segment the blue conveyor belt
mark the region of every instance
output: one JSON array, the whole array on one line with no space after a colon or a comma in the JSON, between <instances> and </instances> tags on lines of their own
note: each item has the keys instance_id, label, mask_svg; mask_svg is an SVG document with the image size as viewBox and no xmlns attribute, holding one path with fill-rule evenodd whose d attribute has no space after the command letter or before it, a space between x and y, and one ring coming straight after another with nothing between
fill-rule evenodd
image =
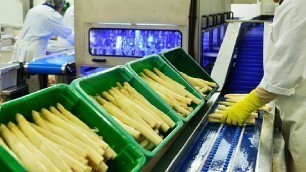
<instances>
[{"instance_id":1,"label":"blue conveyor belt","mask_svg":"<svg viewBox=\"0 0 306 172\"><path fill-rule=\"evenodd\" d=\"M175 171L199 171L197 170L206 171L226 171L230 170L235 171L253 171L255 170L261 127L262 120L260 118L255 126L246 126L242 132L243 128L237 127L230 127L217 124L208 124L202 132L199 138L194 144L190 146L192 148L186 154L176 168ZM238 139L242 133L242 140ZM217 137L216 141L213 139ZM217 131L221 128L220 132Z\"/></svg>"},{"instance_id":2,"label":"blue conveyor belt","mask_svg":"<svg viewBox=\"0 0 306 172\"><path fill-rule=\"evenodd\" d=\"M81 66L80 75L81 77L90 75L96 73L103 71L109 68L105 67L93 67L85 66Z\"/></svg>"},{"instance_id":3,"label":"blue conveyor belt","mask_svg":"<svg viewBox=\"0 0 306 172\"><path fill-rule=\"evenodd\" d=\"M243 34L241 38L239 47L239 51L235 60L235 65L231 71L229 79L226 85L226 92L231 93L248 93L252 90L256 88L259 84L263 76L263 25L256 25L247 32Z\"/></svg>"},{"instance_id":4,"label":"blue conveyor belt","mask_svg":"<svg viewBox=\"0 0 306 172\"><path fill-rule=\"evenodd\" d=\"M75 55L73 54L62 53L60 54L50 55L43 57L40 58L34 61L28 63L25 67L28 73L31 74L48 74L61 75L65 74L66 65L73 64L75 61Z\"/></svg>"},{"instance_id":5,"label":"blue conveyor belt","mask_svg":"<svg viewBox=\"0 0 306 172\"><path fill-rule=\"evenodd\" d=\"M255 171L256 162L257 156L262 123L262 113L261 113L254 126L236 127L227 126L219 124L207 123L203 129L189 146L189 147L180 161L176 166L174 171L204 171L202 172L211 171Z\"/></svg>"}]
</instances>

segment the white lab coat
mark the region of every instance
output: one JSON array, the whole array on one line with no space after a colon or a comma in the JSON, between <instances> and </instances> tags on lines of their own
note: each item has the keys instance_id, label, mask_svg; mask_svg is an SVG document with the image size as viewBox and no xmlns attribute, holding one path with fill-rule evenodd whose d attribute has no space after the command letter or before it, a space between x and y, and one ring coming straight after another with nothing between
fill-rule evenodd
<instances>
[{"instance_id":1,"label":"white lab coat","mask_svg":"<svg viewBox=\"0 0 306 172\"><path fill-rule=\"evenodd\" d=\"M276 106L280 109L282 121L283 121L283 135L291 157L289 161L289 171L305 171L306 167L306 148L305 144L306 138L306 9L306 4L304 0L287 0L277 9L272 27L271 39L274 44L272 48L274 50L271 56L266 59L264 66L264 76L260 84L260 86L269 92L275 93L280 95L275 101Z\"/></svg>"},{"instance_id":2,"label":"white lab coat","mask_svg":"<svg viewBox=\"0 0 306 172\"><path fill-rule=\"evenodd\" d=\"M67 25L74 29L74 6L72 6L68 8L64 15L63 20ZM59 37L58 40L58 45L61 46L68 47L66 48L74 47L74 44L72 44L67 40Z\"/></svg>"},{"instance_id":3,"label":"white lab coat","mask_svg":"<svg viewBox=\"0 0 306 172\"><path fill-rule=\"evenodd\" d=\"M74 34L71 28L65 24L61 15L56 11L52 8L46 5L39 5L28 11L25 20L24 25L19 36L17 41L14 46L14 49L12 57L11 62L16 62L25 63L30 62L33 58L42 56L46 54L46 50L49 40L52 36L57 35L68 40L74 45ZM39 90L40 88L38 76L34 75L26 81L29 86L29 92L31 93Z\"/></svg>"},{"instance_id":4,"label":"white lab coat","mask_svg":"<svg viewBox=\"0 0 306 172\"><path fill-rule=\"evenodd\" d=\"M71 27L64 23L62 16L56 11L52 8L46 5L39 5L28 11L25 20L24 25L19 36L17 41L14 46L14 50L11 61L14 62L30 62L33 58L41 56L46 54L46 50L49 40L52 36L56 35L65 39L74 44L74 34Z\"/></svg>"}]
</instances>

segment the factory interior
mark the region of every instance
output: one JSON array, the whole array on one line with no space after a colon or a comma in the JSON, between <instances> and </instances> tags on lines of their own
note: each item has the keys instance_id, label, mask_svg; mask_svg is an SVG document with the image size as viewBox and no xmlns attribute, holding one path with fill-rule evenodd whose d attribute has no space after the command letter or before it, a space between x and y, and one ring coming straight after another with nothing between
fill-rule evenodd
<instances>
[{"instance_id":1,"label":"factory interior","mask_svg":"<svg viewBox=\"0 0 306 172\"><path fill-rule=\"evenodd\" d=\"M305 39L301 27L306 25L304 3L292 0L124 0L0 0L0 60L1 64L0 81L0 171L12 172L41 171L59 172L63 171L158 172L209 172L221 171L248 172L267 172L304 171L306 167L306 154L302 137L306 135L306 118L301 116L306 113L306 97L305 93L306 85L306 62Z\"/></svg>"}]
</instances>

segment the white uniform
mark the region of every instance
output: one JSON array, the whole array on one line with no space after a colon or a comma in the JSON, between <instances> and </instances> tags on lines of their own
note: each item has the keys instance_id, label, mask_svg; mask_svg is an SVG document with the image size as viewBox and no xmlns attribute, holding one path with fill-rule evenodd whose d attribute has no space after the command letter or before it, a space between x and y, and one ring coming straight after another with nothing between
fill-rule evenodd
<instances>
[{"instance_id":1,"label":"white uniform","mask_svg":"<svg viewBox=\"0 0 306 172\"><path fill-rule=\"evenodd\" d=\"M74 29L74 6L72 6L68 8L64 15L63 20L67 25ZM62 38L58 38L58 45L60 46L71 47L75 45L73 44L72 44L67 40Z\"/></svg>"},{"instance_id":2,"label":"white uniform","mask_svg":"<svg viewBox=\"0 0 306 172\"><path fill-rule=\"evenodd\" d=\"M25 20L24 25L17 41L14 46L14 50L11 62L30 62L33 58L41 56L46 54L46 50L49 39L53 36L56 35L63 38L68 40L74 45L74 34L71 27L70 27L65 24L61 15L51 7L46 5L39 5L28 11Z\"/></svg>"},{"instance_id":3,"label":"white uniform","mask_svg":"<svg viewBox=\"0 0 306 172\"><path fill-rule=\"evenodd\" d=\"M304 145L306 140L306 9L306 0L285 0L281 6L277 9L272 27L271 39L274 44L272 48L274 51L270 57L266 61L264 67L264 76L260 84L261 87L270 92L280 95L275 101L276 106L280 109L281 115L283 122L283 135L287 146L291 156L289 160L289 171L306 171L306 146Z\"/></svg>"},{"instance_id":4,"label":"white uniform","mask_svg":"<svg viewBox=\"0 0 306 172\"><path fill-rule=\"evenodd\" d=\"M61 15L51 7L46 5L39 5L28 11L25 20L24 25L17 41L14 46L14 51L12 57L11 62L18 62L23 63L30 62L33 58L42 56L46 54L46 50L49 40L52 36L57 35L61 37L66 39L74 45L74 34L71 27L67 26L63 21L63 19ZM36 91L40 89L39 84L38 76L34 75L26 81L29 86L29 92L31 93Z\"/></svg>"}]
</instances>

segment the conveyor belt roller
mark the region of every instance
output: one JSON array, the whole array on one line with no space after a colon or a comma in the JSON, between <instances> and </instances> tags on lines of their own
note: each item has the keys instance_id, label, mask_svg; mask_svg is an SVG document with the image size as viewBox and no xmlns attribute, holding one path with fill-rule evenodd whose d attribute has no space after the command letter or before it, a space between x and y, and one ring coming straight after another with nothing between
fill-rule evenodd
<instances>
[{"instance_id":1,"label":"conveyor belt roller","mask_svg":"<svg viewBox=\"0 0 306 172\"><path fill-rule=\"evenodd\" d=\"M35 59L24 66L28 74L48 74L61 75L69 73L75 73L75 57L74 53L62 53L58 54L55 54L42 57Z\"/></svg>"}]
</instances>

